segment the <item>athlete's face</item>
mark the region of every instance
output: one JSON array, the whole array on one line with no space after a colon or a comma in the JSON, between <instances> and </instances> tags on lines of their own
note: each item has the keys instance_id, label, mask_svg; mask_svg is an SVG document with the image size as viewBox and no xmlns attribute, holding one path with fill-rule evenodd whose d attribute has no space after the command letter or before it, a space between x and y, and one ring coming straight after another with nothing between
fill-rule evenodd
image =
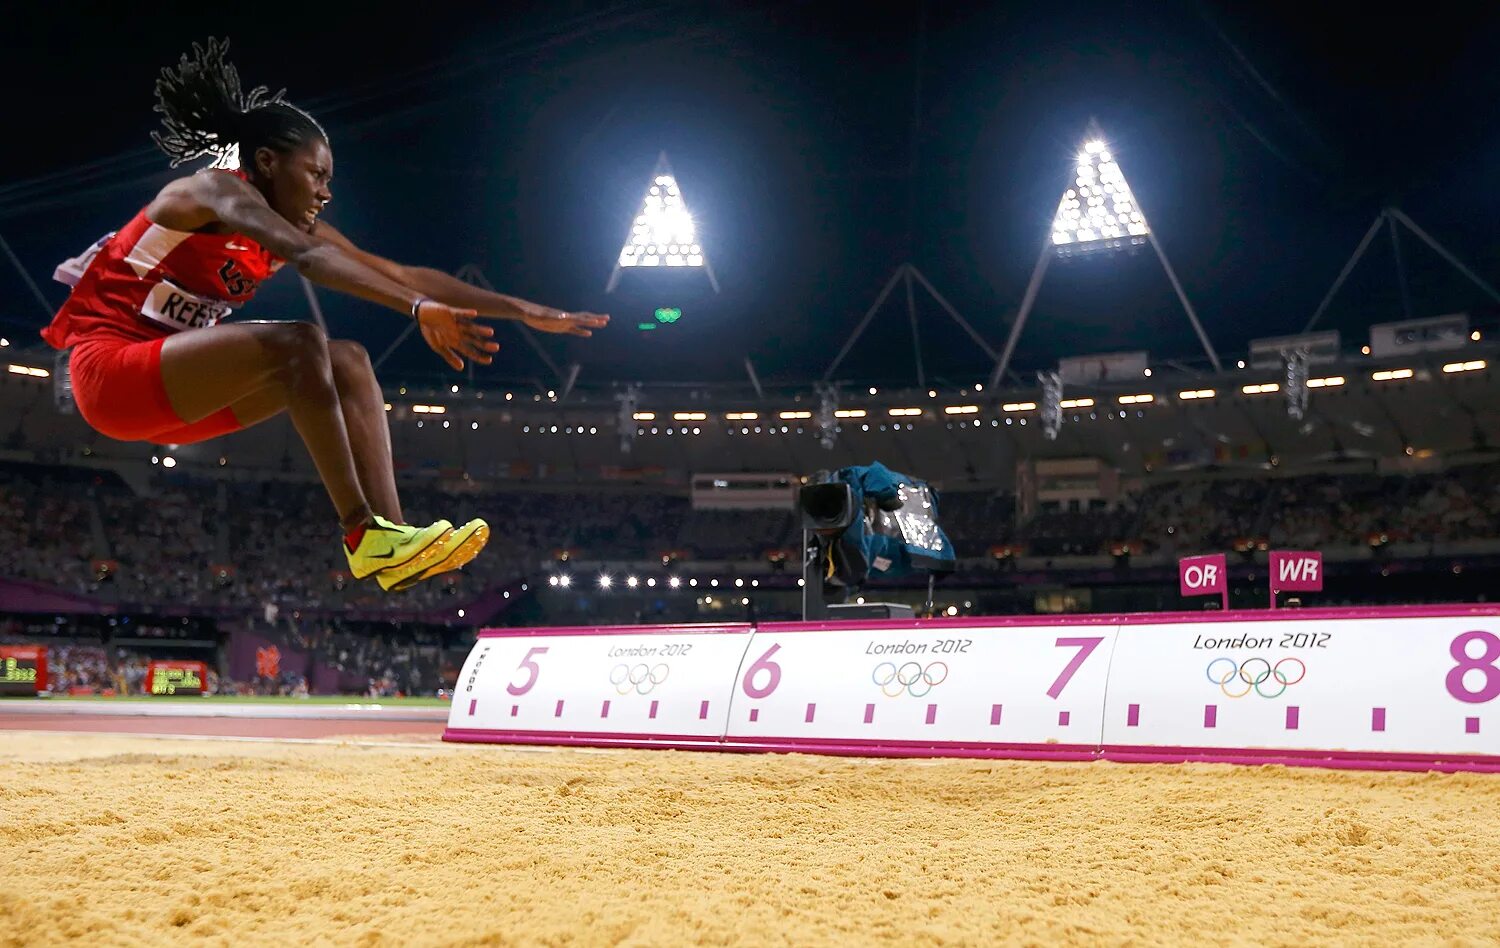
<instances>
[{"instance_id":1,"label":"athlete's face","mask_svg":"<svg viewBox=\"0 0 1500 948\"><path fill-rule=\"evenodd\" d=\"M328 144L319 137L292 151L283 153L262 148L257 155L257 163L264 179L270 184L267 200L273 210L300 229L310 231L315 224L317 215L332 198L330 187L333 171L333 160Z\"/></svg>"}]
</instances>

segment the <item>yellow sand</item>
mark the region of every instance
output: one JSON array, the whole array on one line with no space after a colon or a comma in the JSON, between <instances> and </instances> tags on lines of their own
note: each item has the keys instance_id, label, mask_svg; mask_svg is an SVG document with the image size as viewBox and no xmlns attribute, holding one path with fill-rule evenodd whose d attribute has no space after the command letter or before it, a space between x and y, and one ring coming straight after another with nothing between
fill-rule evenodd
<instances>
[{"instance_id":1,"label":"yellow sand","mask_svg":"<svg viewBox=\"0 0 1500 948\"><path fill-rule=\"evenodd\" d=\"M98 944L629 944L1301 944L1492 943L1500 940L1500 776L1351 773L1276 768L842 760L800 756L517 750L415 743L410 746L262 744L0 732L0 814L6 853L0 868L0 945L88 941Z\"/></svg>"}]
</instances>

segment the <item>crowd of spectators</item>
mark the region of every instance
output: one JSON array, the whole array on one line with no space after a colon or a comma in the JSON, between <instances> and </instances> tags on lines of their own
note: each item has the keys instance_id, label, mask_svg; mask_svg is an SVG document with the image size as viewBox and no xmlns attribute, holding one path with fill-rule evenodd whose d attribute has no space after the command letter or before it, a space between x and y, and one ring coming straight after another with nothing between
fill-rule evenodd
<instances>
[{"instance_id":1,"label":"crowd of spectators","mask_svg":"<svg viewBox=\"0 0 1500 948\"><path fill-rule=\"evenodd\" d=\"M563 557L604 561L647 560L669 555L684 560L761 560L772 549L794 556L800 529L793 511L694 511L684 494L628 487L604 490L547 488L448 492L419 484L403 487L404 514L412 522L485 516L494 530L489 547L470 567L395 596L349 576L326 492L316 483L289 481L245 482L162 478L142 497L112 474L57 467L0 464L0 578L28 580L125 604L163 603L191 607L225 607L258 614L262 609L434 614L451 611L484 593L535 574L540 561ZM940 519L961 556L984 556L999 545L1046 557L1130 551L1184 553L1273 545L1318 548L1352 545L1418 544L1500 538L1500 463L1419 475L1361 473L1288 476L1189 476L1153 484L1098 511L1045 510L1019 519L1014 496L1004 492L941 492Z\"/></svg>"}]
</instances>

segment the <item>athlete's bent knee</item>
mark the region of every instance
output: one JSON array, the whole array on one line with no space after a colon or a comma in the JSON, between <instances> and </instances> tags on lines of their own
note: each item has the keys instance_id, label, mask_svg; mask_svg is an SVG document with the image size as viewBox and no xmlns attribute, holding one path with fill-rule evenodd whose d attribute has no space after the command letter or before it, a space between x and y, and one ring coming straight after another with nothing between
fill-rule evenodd
<instances>
[{"instance_id":1,"label":"athlete's bent knee","mask_svg":"<svg viewBox=\"0 0 1500 948\"><path fill-rule=\"evenodd\" d=\"M329 340L328 345L329 354L336 374L348 377L359 375L373 375L373 369L368 351L360 343L350 340Z\"/></svg>"},{"instance_id":2,"label":"athlete's bent knee","mask_svg":"<svg viewBox=\"0 0 1500 948\"><path fill-rule=\"evenodd\" d=\"M320 328L310 323L293 322L279 325L266 333L263 340L276 359L278 373L289 380L313 375L327 377L331 374L329 346L326 336Z\"/></svg>"}]
</instances>

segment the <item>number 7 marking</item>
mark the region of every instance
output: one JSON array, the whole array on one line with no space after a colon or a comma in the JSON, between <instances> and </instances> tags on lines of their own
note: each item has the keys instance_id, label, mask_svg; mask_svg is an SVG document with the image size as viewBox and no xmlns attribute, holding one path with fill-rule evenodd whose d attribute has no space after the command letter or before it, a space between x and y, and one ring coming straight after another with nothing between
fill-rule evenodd
<instances>
[{"instance_id":1,"label":"number 7 marking","mask_svg":"<svg viewBox=\"0 0 1500 948\"><path fill-rule=\"evenodd\" d=\"M1047 695L1052 699L1057 699L1067 684L1084 662L1103 640L1103 637L1063 637L1056 640L1056 647L1075 647L1080 649L1064 668L1048 690Z\"/></svg>"}]
</instances>

